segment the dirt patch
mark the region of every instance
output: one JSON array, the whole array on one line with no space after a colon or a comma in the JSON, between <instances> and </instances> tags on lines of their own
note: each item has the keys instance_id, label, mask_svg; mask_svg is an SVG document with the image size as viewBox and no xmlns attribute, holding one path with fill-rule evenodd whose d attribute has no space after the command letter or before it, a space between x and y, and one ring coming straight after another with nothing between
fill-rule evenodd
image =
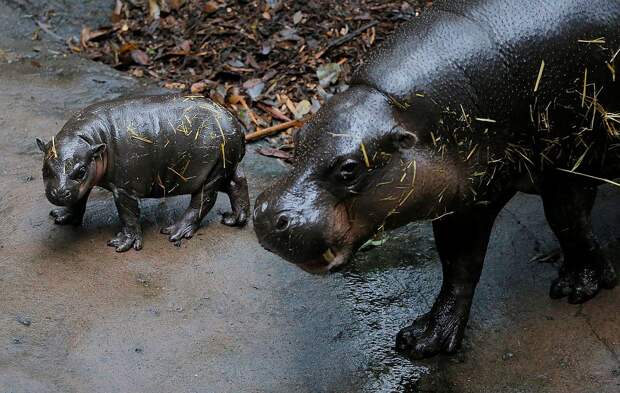
<instances>
[{"instance_id":1,"label":"dirt patch","mask_svg":"<svg viewBox=\"0 0 620 393\"><path fill-rule=\"evenodd\" d=\"M394 1L359 0L306 2L295 0L273 1L187 1L177 0L138 2L118 0L109 25L84 27L79 42L71 42L71 49L92 59L103 62L140 78L156 80L161 86L209 96L220 103L228 105L242 120L250 131L288 129L281 139L272 141L279 149L290 150L290 131L301 124L290 120L300 120L313 113L332 95L347 88L353 71L362 63L368 52L403 23L417 17L430 2L422 0ZM288 160L286 153L264 149L264 154ZM283 128L271 128L283 123Z\"/></svg>"}]
</instances>

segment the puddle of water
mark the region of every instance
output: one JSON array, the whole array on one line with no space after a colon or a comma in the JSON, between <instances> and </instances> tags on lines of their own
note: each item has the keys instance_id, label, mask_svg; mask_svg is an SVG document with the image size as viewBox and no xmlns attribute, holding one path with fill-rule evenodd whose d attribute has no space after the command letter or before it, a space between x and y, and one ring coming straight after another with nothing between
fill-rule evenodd
<instances>
[{"instance_id":1,"label":"puddle of water","mask_svg":"<svg viewBox=\"0 0 620 393\"><path fill-rule=\"evenodd\" d=\"M415 391L415 385L421 377L429 373L429 367L408 360L394 349L394 342L397 332L431 307L441 282L441 268L435 251L432 230L429 225L417 224L388 234L388 239L383 245L369 251L358 254L353 262L342 272L350 297L346 298L357 320L354 329L346 334L358 337L359 351L365 354L365 365L359 371L364 382L361 392L393 392L398 393Z\"/></svg>"}]
</instances>

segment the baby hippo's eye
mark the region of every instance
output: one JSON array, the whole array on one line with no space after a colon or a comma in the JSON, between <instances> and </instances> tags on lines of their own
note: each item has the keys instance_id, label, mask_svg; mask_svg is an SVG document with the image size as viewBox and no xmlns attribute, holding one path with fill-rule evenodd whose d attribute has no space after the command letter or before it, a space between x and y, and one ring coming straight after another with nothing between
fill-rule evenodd
<instances>
[{"instance_id":1,"label":"baby hippo's eye","mask_svg":"<svg viewBox=\"0 0 620 393\"><path fill-rule=\"evenodd\" d=\"M338 176L343 183L350 184L354 182L358 177L360 173L360 163L355 160L351 159L347 159L347 160L343 162L340 166Z\"/></svg>"},{"instance_id":2,"label":"baby hippo's eye","mask_svg":"<svg viewBox=\"0 0 620 393\"><path fill-rule=\"evenodd\" d=\"M84 180L87 174L87 170L86 166L80 166L79 168L74 171L73 176L72 176L74 180L78 180L79 181Z\"/></svg>"}]
</instances>

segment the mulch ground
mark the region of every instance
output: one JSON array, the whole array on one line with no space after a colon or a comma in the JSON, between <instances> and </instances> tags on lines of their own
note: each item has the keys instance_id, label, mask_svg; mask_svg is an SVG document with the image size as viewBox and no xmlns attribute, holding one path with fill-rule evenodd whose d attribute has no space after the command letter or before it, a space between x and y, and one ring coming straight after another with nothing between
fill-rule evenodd
<instances>
[{"instance_id":1,"label":"mulch ground","mask_svg":"<svg viewBox=\"0 0 620 393\"><path fill-rule=\"evenodd\" d=\"M367 52L403 23L420 14L431 2L426 0L388 1L375 0L311 1L287 0L233 1L163 0L117 0L115 9L111 13L109 25L84 27L79 42L70 42L71 49L95 60L103 62L140 78L149 78L168 88L208 96L232 109L248 128L248 141L271 135L272 148L261 148L260 153L286 160L290 159L291 133L334 94L347 88L352 73L363 61Z\"/></svg>"}]
</instances>

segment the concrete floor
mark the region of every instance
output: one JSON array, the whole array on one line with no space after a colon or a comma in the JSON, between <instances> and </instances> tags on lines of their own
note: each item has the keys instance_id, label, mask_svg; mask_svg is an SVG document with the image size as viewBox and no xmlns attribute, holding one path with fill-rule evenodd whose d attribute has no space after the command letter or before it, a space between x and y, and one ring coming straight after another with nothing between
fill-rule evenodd
<instances>
[{"instance_id":1,"label":"concrete floor","mask_svg":"<svg viewBox=\"0 0 620 393\"><path fill-rule=\"evenodd\" d=\"M222 196L196 237L175 248L158 230L182 212L188 198L144 201L145 250L118 254L104 244L119 227L111 195L101 190L92 195L82 229L54 226L47 214L51 206L44 197L40 171L42 157L33 140L37 136L51 138L74 111L100 99L154 90L109 68L59 51L59 45L46 33L42 42L29 40L34 24L27 16L68 2L0 0L0 127L0 379L0 393L51 392L396 392L620 392L620 290L605 291L586 305L574 306L547 298L548 285L555 274L555 265L528 262L534 256L558 247L545 223L538 198L520 195L500 214L475 302L463 350L457 356L445 356L413 363L392 351L396 331L430 307L442 278L429 225L413 225L393 233L383 247L359 254L353 263L341 272L325 277L309 276L258 246L251 226L240 230L220 225L217 211L228 209ZM609 256L617 261L620 254L620 190L604 187L595 209L595 226ZM250 145L244 164L253 199L271 179L286 170L277 161L259 156ZM65 22L53 31L61 35L76 34L83 20L64 15ZM86 2L78 14L100 19L102 3Z\"/></svg>"}]
</instances>

